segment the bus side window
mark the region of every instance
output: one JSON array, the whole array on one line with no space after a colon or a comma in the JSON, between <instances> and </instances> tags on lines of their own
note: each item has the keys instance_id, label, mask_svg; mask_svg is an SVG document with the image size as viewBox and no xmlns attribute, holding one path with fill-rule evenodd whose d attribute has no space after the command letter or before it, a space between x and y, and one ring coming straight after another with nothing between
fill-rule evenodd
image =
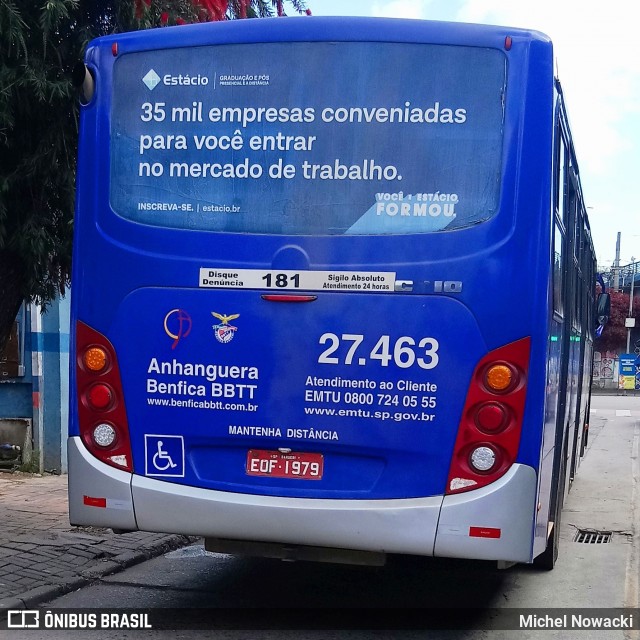
<instances>
[{"instance_id":1,"label":"bus side window","mask_svg":"<svg viewBox=\"0 0 640 640\"><path fill-rule=\"evenodd\" d=\"M563 259L564 257L564 247L565 239L564 232L556 219L554 230L554 243L553 282L553 308L555 313L562 317L564 316L564 288L565 284Z\"/></svg>"},{"instance_id":2,"label":"bus side window","mask_svg":"<svg viewBox=\"0 0 640 640\"><path fill-rule=\"evenodd\" d=\"M553 250L554 254L553 271L553 305L554 313L564 318L565 270L564 262L565 258L566 234L569 206L567 195L569 175L568 166L568 151L565 143L561 125L558 121L558 145L556 169L554 228Z\"/></svg>"},{"instance_id":3,"label":"bus side window","mask_svg":"<svg viewBox=\"0 0 640 640\"><path fill-rule=\"evenodd\" d=\"M569 229L569 223L570 203L568 202L569 182L570 178L569 171L569 156L562 131L562 127L559 127L559 151L558 166L559 172L557 185L558 197L556 204L556 210L558 217L565 229Z\"/></svg>"}]
</instances>

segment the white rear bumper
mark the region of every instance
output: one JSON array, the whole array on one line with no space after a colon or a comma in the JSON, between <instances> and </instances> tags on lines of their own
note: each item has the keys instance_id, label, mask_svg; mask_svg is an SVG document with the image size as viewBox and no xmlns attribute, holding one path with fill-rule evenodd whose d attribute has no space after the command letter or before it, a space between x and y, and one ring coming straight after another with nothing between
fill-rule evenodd
<instances>
[{"instance_id":1,"label":"white rear bumper","mask_svg":"<svg viewBox=\"0 0 640 640\"><path fill-rule=\"evenodd\" d=\"M339 548L380 552L530 562L536 498L536 473L529 467L514 465L505 476L488 487L456 496L385 500L337 500L275 497L207 490L125 473L100 462L90 455L79 438L69 438L69 479L70 519L73 524L112 527L230 539ZM475 537L468 535L472 527L500 530L500 538Z\"/></svg>"}]
</instances>

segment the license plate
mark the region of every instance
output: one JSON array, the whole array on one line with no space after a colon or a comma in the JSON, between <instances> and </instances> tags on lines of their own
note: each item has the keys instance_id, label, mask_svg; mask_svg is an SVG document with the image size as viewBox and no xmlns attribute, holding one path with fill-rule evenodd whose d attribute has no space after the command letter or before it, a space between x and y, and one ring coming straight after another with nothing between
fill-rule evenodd
<instances>
[{"instance_id":1,"label":"license plate","mask_svg":"<svg viewBox=\"0 0 640 640\"><path fill-rule=\"evenodd\" d=\"M249 450L247 455L246 470L247 475L280 478L315 480L321 480L323 473L323 455L316 453L283 453L279 451L257 450Z\"/></svg>"}]
</instances>

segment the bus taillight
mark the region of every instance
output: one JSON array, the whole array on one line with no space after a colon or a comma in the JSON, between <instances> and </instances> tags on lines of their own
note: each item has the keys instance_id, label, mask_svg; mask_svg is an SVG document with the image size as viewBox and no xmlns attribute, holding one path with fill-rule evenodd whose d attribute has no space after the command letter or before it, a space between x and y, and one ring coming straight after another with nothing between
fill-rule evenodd
<instances>
[{"instance_id":1,"label":"bus taillight","mask_svg":"<svg viewBox=\"0 0 640 640\"><path fill-rule=\"evenodd\" d=\"M112 406L115 400L115 392L110 386L102 383L97 383L88 389L85 396L89 404L92 409L102 411L106 410Z\"/></svg>"},{"instance_id":2,"label":"bus taillight","mask_svg":"<svg viewBox=\"0 0 640 640\"><path fill-rule=\"evenodd\" d=\"M498 433L504 430L509 424L510 420L509 409L505 404L497 402L487 402L481 404L475 408L474 415L475 422L478 429L486 433Z\"/></svg>"},{"instance_id":3,"label":"bus taillight","mask_svg":"<svg viewBox=\"0 0 640 640\"><path fill-rule=\"evenodd\" d=\"M518 377L517 373L508 363L491 363L486 369L484 376L484 383L489 391L497 393L506 393L517 385Z\"/></svg>"},{"instance_id":4,"label":"bus taillight","mask_svg":"<svg viewBox=\"0 0 640 640\"><path fill-rule=\"evenodd\" d=\"M447 494L463 492L486 486L503 475L515 461L519 447L526 393L526 383L531 339L525 338L488 353L476 366L468 392L456 440L446 490Z\"/></svg>"},{"instance_id":5,"label":"bus taillight","mask_svg":"<svg viewBox=\"0 0 640 640\"><path fill-rule=\"evenodd\" d=\"M76 370L79 426L82 439L90 453L106 464L127 471L132 471L132 459L127 420L123 399L122 385L115 350L107 338L82 322L76 322Z\"/></svg>"},{"instance_id":6,"label":"bus taillight","mask_svg":"<svg viewBox=\"0 0 640 640\"><path fill-rule=\"evenodd\" d=\"M99 373L106 370L108 366L108 356L106 351L100 347L94 346L85 350L82 356L82 362L87 369L95 373Z\"/></svg>"}]
</instances>

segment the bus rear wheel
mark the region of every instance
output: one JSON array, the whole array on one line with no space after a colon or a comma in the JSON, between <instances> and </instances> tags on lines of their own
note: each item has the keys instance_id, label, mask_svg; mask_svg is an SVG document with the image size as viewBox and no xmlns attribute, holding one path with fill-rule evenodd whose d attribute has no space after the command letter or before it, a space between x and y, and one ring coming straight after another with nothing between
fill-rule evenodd
<instances>
[{"instance_id":1,"label":"bus rear wheel","mask_svg":"<svg viewBox=\"0 0 640 640\"><path fill-rule=\"evenodd\" d=\"M534 559L533 565L539 569L548 571L553 570L559 553L559 527L557 522L554 522L552 526L552 530L548 538L545 551Z\"/></svg>"}]
</instances>

